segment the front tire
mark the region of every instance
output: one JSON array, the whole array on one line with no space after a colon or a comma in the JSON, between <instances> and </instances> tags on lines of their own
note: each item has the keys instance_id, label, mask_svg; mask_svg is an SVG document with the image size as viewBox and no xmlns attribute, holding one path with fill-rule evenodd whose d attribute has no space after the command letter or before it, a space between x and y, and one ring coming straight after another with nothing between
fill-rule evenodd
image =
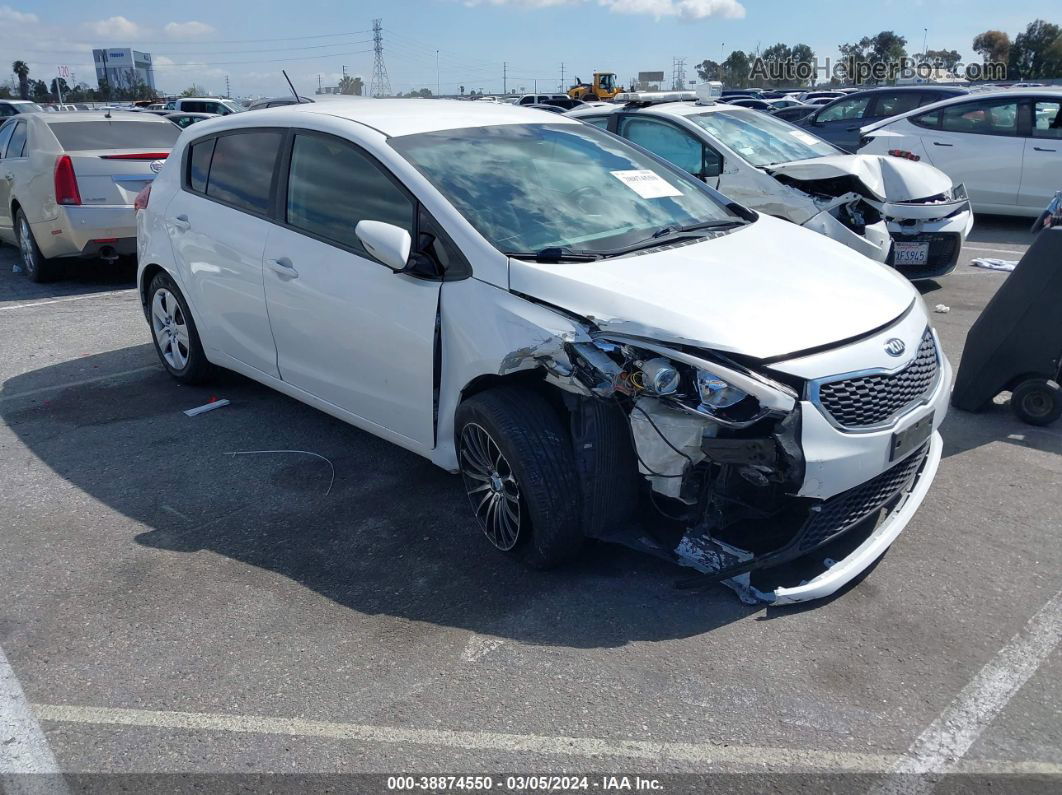
<instances>
[{"instance_id":1,"label":"front tire","mask_svg":"<svg viewBox=\"0 0 1062 795\"><path fill-rule=\"evenodd\" d=\"M35 282L41 283L54 280L58 274L57 264L54 260L46 259L42 254L35 240L30 226L23 210L19 208L16 212L15 219L15 226L17 238L17 244L20 251L23 271L28 278Z\"/></svg>"},{"instance_id":2,"label":"front tire","mask_svg":"<svg viewBox=\"0 0 1062 795\"><path fill-rule=\"evenodd\" d=\"M568 561L579 552L583 538L580 526L580 493L570 438L555 411L543 397L525 388L503 387L473 396L458 407L455 424L457 448L462 476L474 515L491 544L534 568L550 568Z\"/></svg>"},{"instance_id":3,"label":"front tire","mask_svg":"<svg viewBox=\"0 0 1062 795\"><path fill-rule=\"evenodd\" d=\"M164 272L160 272L151 281L148 293L148 318L157 354L166 370L177 380L186 384L197 384L206 380L211 374L212 368L205 356L194 321L183 295L171 277Z\"/></svg>"},{"instance_id":4,"label":"front tire","mask_svg":"<svg viewBox=\"0 0 1062 795\"><path fill-rule=\"evenodd\" d=\"M1033 378L1022 382L1013 390L1010 402L1013 413L1021 420L1029 424L1040 426L1048 425L1062 417L1062 389L1055 383L1043 378Z\"/></svg>"}]
</instances>

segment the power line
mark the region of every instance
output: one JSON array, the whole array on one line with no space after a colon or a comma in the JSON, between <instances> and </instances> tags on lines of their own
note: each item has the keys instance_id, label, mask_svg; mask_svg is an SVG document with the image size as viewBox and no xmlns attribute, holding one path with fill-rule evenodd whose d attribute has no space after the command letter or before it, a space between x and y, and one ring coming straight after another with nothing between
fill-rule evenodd
<instances>
[{"instance_id":1,"label":"power line","mask_svg":"<svg viewBox=\"0 0 1062 795\"><path fill-rule=\"evenodd\" d=\"M368 44L372 39L362 39L354 41L346 41L315 45L291 47L272 47L260 49L250 49L226 51L210 51L210 55L235 55L265 52L275 52L288 50L299 51L348 46L359 44ZM32 49L21 49L20 52L27 52L51 54L58 53L69 53L69 48L61 49L51 49L36 48ZM180 53L184 55L193 55L197 53Z\"/></svg>"},{"instance_id":2,"label":"power line","mask_svg":"<svg viewBox=\"0 0 1062 795\"><path fill-rule=\"evenodd\" d=\"M373 32L369 30L362 30L358 31L338 33L316 34L301 36L253 39L218 40L202 41L192 41L184 42L172 40L146 41L136 41L137 46L156 45L179 46L212 46L218 44L258 43L280 41L293 41L358 35ZM124 42L122 46L127 46L129 42Z\"/></svg>"},{"instance_id":3,"label":"power line","mask_svg":"<svg viewBox=\"0 0 1062 795\"><path fill-rule=\"evenodd\" d=\"M373 50L366 49L357 51L337 53L320 54L311 56L296 56L274 59L264 59L240 61L205 62L191 62L164 64L155 62L154 68L194 67L268 63L277 63L293 61L318 60L328 58L336 58L367 53Z\"/></svg>"},{"instance_id":4,"label":"power line","mask_svg":"<svg viewBox=\"0 0 1062 795\"><path fill-rule=\"evenodd\" d=\"M370 87L370 96L376 97L387 96L392 93L386 68L383 58L382 19L378 18L373 20L374 64Z\"/></svg>"}]
</instances>

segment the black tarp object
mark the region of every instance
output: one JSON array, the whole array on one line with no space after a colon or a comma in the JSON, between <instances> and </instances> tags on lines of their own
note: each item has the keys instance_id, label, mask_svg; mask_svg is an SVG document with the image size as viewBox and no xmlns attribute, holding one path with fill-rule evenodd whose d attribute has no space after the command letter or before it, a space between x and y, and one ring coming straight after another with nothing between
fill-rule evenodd
<instances>
[{"instance_id":1,"label":"black tarp object","mask_svg":"<svg viewBox=\"0 0 1062 795\"><path fill-rule=\"evenodd\" d=\"M1011 388L1026 377L1057 378L1062 357L1062 228L1051 228L1041 232L970 329L952 393L952 405L968 411L981 411L1000 392Z\"/></svg>"}]
</instances>

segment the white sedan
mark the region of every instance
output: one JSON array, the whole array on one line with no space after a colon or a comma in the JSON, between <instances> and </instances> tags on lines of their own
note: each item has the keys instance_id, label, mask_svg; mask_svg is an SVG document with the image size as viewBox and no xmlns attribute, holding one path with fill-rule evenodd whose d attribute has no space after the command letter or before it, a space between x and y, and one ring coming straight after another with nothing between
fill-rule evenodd
<instances>
[{"instance_id":1,"label":"white sedan","mask_svg":"<svg viewBox=\"0 0 1062 795\"><path fill-rule=\"evenodd\" d=\"M879 262L886 262L911 279L936 278L955 268L961 248L974 220L962 186L934 167L900 158L852 155L808 132L773 116L704 97L696 101L692 92L666 92L623 95L630 101L607 108L573 110L569 115L617 134L678 165L741 204L819 232Z\"/></svg>"},{"instance_id":2,"label":"white sedan","mask_svg":"<svg viewBox=\"0 0 1062 795\"><path fill-rule=\"evenodd\" d=\"M976 211L1030 217L1038 216L1062 185L1062 89L1041 87L981 92L938 102L862 128L860 154L893 154L930 163L965 185L971 203Z\"/></svg>"},{"instance_id":3,"label":"white sedan","mask_svg":"<svg viewBox=\"0 0 1062 795\"><path fill-rule=\"evenodd\" d=\"M461 474L475 519L492 545L538 568L572 557L587 536L624 543L723 581L748 600L782 603L826 597L867 569L907 525L932 483L943 445L937 430L946 412L951 372L917 291L900 275L825 237L734 204L690 175L591 125L518 107L453 101L367 100L291 106L203 121L185 130L157 180L138 197L139 291L161 363L180 382L202 381L216 367L232 369ZM637 502L664 515L641 520Z\"/></svg>"}]
</instances>

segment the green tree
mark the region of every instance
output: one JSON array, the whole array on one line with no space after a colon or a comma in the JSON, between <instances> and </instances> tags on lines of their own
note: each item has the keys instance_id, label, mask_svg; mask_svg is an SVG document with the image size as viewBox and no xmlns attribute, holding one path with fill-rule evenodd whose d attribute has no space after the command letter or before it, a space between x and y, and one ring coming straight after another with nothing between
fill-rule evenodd
<instances>
[{"instance_id":1,"label":"green tree","mask_svg":"<svg viewBox=\"0 0 1062 795\"><path fill-rule=\"evenodd\" d=\"M1012 42L1007 33L996 30L987 30L973 38L972 49L982 56L984 62L1007 63Z\"/></svg>"},{"instance_id":2,"label":"green tree","mask_svg":"<svg viewBox=\"0 0 1062 795\"><path fill-rule=\"evenodd\" d=\"M69 97L70 88L64 78L58 77L52 79L50 86L50 94L58 103L61 94L63 102L72 101Z\"/></svg>"},{"instance_id":3,"label":"green tree","mask_svg":"<svg viewBox=\"0 0 1062 795\"><path fill-rule=\"evenodd\" d=\"M720 64L712 60L706 59L695 66L696 71L699 78L704 81L721 80L721 68Z\"/></svg>"},{"instance_id":4,"label":"green tree","mask_svg":"<svg viewBox=\"0 0 1062 795\"><path fill-rule=\"evenodd\" d=\"M32 98L35 101L44 103L49 102L49 90L47 84L42 80L34 80L30 82Z\"/></svg>"},{"instance_id":5,"label":"green tree","mask_svg":"<svg viewBox=\"0 0 1062 795\"><path fill-rule=\"evenodd\" d=\"M958 51L952 50L927 50L927 52L919 56L919 60L943 68L946 72L951 73L959 62L962 61L962 56Z\"/></svg>"},{"instance_id":6,"label":"green tree","mask_svg":"<svg viewBox=\"0 0 1062 795\"><path fill-rule=\"evenodd\" d=\"M29 72L29 68L27 63L21 60L15 60L12 64L12 71L18 77L19 85L19 94L21 99L26 100L30 99Z\"/></svg>"},{"instance_id":7,"label":"green tree","mask_svg":"<svg viewBox=\"0 0 1062 795\"><path fill-rule=\"evenodd\" d=\"M906 57L906 38L891 31L883 31L872 37L865 37L857 42L838 45L842 58L848 67L851 75L860 64L879 65L897 64L901 58ZM870 76L865 82L872 83L880 82L876 77ZM853 78L859 77L853 73Z\"/></svg>"},{"instance_id":8,"label":"green tree","mask_svg":"<svg viewBox=\"0 0 1062 795\"><path fill-rule=\"evenodd\" d=\"M722 81L728 88L744 88L749 86L750 60L747 54L735 49L722 64Z\"/></svg>"},{"instance_id":9,"label":"green tree","mask_svg":"<svg viewBox=\"0 0 1062 795\"><path fill-rule=\"evenodd\" d=\"M1025 80L1056 77L1062 69L1062 29L1057 25L1038 19L1028 25L1025 31L1015 38L1009 53L1009 77Z\"/></svg>"},{"instance_id":10,"label":"green tree","mask_svg":"<svg viewBox=\"0 0 1062 795\"><path fill-rule=\"evenodd\" d=\"M202 96L207 92L204 88L198 84L194 83L185 89L180 93L180 97L184 98Z\"/></svg>"}]
</instances>

